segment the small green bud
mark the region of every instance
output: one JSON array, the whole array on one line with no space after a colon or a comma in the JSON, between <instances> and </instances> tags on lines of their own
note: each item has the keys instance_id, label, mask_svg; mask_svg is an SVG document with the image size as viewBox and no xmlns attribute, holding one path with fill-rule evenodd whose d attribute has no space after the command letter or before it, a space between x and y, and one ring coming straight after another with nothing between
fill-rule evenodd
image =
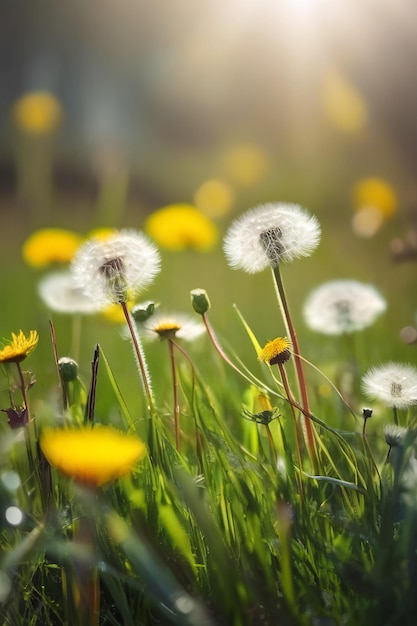
<instances>
[{"instance_id":1,"label":"small green bud","mask_svg":"<svg viewBox=\"0 0 417 626\"><path fill-rule=\"evenodd\" d=\"M58 362L59 367L62 378L62 380L66 383L74 381L78 378L78 366L77 362L72 359L68 357L61 357Z\"/></svg>"},{"instance_id":2,"label":"small green bud","mask_svg":"<svg viewBox=\"0 0 417 626\"><path fill-rule=\"evenodd\" d=\"M148 320L153 314L157 305L152 301L149 301L136 305L132 308L131 313L135 321L142 323Z\"/></svg>"},{"instance_id":3,"label":"small green bud","mask_svg":"<svg viewBox=\"0 0 417 626\"><path fill-rule=\"evenodd\" d=\"M191 290L190 294L191 296L191 301L194 311L201 315L207 312L210 308L210 301L207 294L206 290L199 288Z\"/></svg>"}]
</instances>

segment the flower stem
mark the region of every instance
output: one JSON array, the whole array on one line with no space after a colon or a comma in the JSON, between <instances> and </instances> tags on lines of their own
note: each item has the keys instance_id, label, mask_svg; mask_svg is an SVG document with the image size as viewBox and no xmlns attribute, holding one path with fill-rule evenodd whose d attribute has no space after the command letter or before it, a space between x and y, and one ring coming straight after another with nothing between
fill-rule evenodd
<instances>
[{"instance_id":1,"label":"flower stem","mask_svg":"<svg viewBox=\"0 0 417 626\"><path fill-rule=\"evenodd\" d=\"M21 393L23 402L23 406L26 416L26 422L24 426L24 434L30 472L34 476L38 486L41 497L42 505L46 511L51 501L52 489L52 485L51 472L49 464L45 458L37 442L38 440L36 429L36 424L31 419L28 401L27 389L20 363L16 362L19 379L19 386ZM34 432L38 456L36 464L33 452L31 440L31 431L32 427Z\"/></svg>"},{"instance_id":2,"label":"flower stem","mask_svg":"<svg viewBox=\"0 0 417 626\"><path fill-rule=\"evenodd\" d=\"M173 385L173 411L174 419L175 441L176 449L179 453L180 445L180 438L179 415L180 411L179 410L178 387L178 379L175 359L174 350L174 342L170 339L168 339L168 343L169 353L171 365Z\"/></svg>"},{"instance_id":3,"label":"flower stem","mask_svg":"<svg viewBox=\"0 0 417 626\"><path fill-rule=\"evenodd\" d=\"M68 399L67 386L63 379L61 370L59 364L59 360L55 329L52 321L50 318L49 323L52 344L54 355L55 363L58 375L60 388L62 393L63 409L65 412L68 407Z\"/></svg>"},{"instance_id":4,"label":"flower stem","mask_svg":"<svg viewBox=\"0 0 417 626\"><path fill-rule=\"evenodd\" d=\"M24 433L26 446L29 465L31 474L37 475L34 459L33 452L31 444L29 426L30 428L30 416L29 409L26 386L20 362L16 362L19 380L19 388L22 396L23 404L23 409L25 413L25 418Z\"/></svg>"},{"instance_id":5,"label":"flower stem","mask_svg":"<svg viewBox=\"0 0 417 626\"><path fill-rule=\"evenodd\" d=\"M309 401L306 382L302 362L300 355L300 349L296 331L290 313L281 276L279 266L273 267L273 275L278 299L285 325L287 333L291 339L292 344L296 376L301 397L301 403L307 414L310 413ZM316 460L316 454L313 429L311 422L304 413L304 430L307 446L313 465Z\"/></svg>"},{"instance_id":6,"label":"flower stem","mask_svg":"<svg viewBox=\"0 0 417 626\"><path fill-rule=\"evenodd\" d=\"M275 465L277 464L278 457L276 449L269 424L265 424L265 427L271 452Z\"/></svg>"},{"instance_id":7,"label":"flower stem","mask_svg":"<svg viewBox=\"0 0 417 626\"><path fill-rule=\"evenodd\" d=\"M154 403L152 394L150 378L141 343L140 338L136 330L127 306L126 302L122 301L120 303L128 326L132 341L135 355L137 358L137 362L139 366L144 392L147 402L147 407L152 417L154 413Z\"/></svg>"},{"instance_id":8,"label":"flower stem","mask_svg":"<svg viewBox=\"0 0 417 626\"><path fill-rule=\"evenodd\" d=\"M253 385L257 383L253 380L238 368L229 358L219 343L211 326L207 317L206 313L201 314L203 322L204 323L209 337L215 349L222 359L235 371L246 380Z\"/></svg>"},{"instance_id":9,"label":"flower stem","mask_svg":"<svg viewBox=\"0 0 417 626\"><path fill-rule=\"evenodd\" d=\"M301 451L299 442L297 421L295 412L293 395L290 388L287 375L283 364L277 363L285 391L290 405L293 419L295 433L295 437L297 456L299 465L300 473L303 471ZM300 477L300 486L302 491L302 482Z\"/></svg>"}]
</instances>

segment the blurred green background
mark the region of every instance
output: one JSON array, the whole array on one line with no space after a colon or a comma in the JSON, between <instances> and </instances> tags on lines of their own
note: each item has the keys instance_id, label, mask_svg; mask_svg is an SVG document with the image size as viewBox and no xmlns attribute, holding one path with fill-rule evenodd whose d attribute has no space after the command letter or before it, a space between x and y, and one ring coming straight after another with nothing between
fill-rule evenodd
<instances>
[{"instance_id":1,"label":"blurred green background","mask_svg":"<svg viewBox=\"0 0 417 626\"><path fill-rule=\"evenodd\" d=\"M298 202L317 215L324 233L318 252L283 269L283 276L305 357L317 363L337 356L337 343L306 330L300 309L309 290L329 279L352 278L373 283L388 300L388 311L372 330L361 335L369 365L387 359L415 362L416 343L403 341L402 328L416 325L417 205L416 201L417 127L416 122L417 6L413 0L200 0L97 0L68 2L3 0L0 10L0 89L1 336L8 337L12 330L38 328L42 342L31 357L33 370L38 369L39 389L52 383L53 361L47 376L44 354L52 356L47 312L37 296L37 283L43 272L24 265L20 245L37 227L65 227L84 234L98 226L143 228L147 216L160 207L176 203L192 203L213 218L221 232L217 246L208 253L163 251L163 271L144 297L159 301L164 309L190 311L189 289L206 287L212 302L211 319L221 338L230 343L244 360L253 359L252 349L231 305L236 302L262 343L283 332L268 272L251 277L229 269L221 251L221 238L231 221L246 209L266 201ZM119 338L119 327L95 318L83 321L81 369L87 377L95 341L102 343L120 377L129 370L129 346ZM19 115L18 105L24 97L37 92L49 95L53 107L36 118ZM53 314L61 355L70 349L70 319Z\"/></svg>"}]
</instances>

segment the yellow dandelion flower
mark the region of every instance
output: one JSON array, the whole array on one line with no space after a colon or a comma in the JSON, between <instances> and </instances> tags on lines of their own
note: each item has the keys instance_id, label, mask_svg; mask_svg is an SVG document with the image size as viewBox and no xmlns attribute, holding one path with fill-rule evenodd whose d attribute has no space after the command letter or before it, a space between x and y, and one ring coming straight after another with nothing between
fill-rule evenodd
<instances>
[{"instance_id":1,"label":"yellow dandelion flower","mask_svg":"<svg viewBox=\"0 0 417 626\"><path fill-rule=\"evenodd\" d=\"M289 339L286 337L279 337L267 342L263 349L260 350L258 356L258 360L269 363L271 365L278 364L282 364L289 360L290 356L290 349L289 351L291 345Z\"/></svg>"},{"instance_id":2,"label":"yellow dandelion flower","mask_svg":"<svg viewBox=\"0 0 417 626\"><path fill-rule=\"evenodd\" d=\"M26 94L17 100L12 109L12 115L18 128L23 131L33 135L39 135L49 133L57 127L61 118L61 107L59 101L51 93L38 91Z\"/></svg>"},{"instance_id":3,"label":"yellow dandelion flower","mask_svg":"<svg viewBox=\"0 0 417 626\"><path fill-rule=\"evenodd\" d=\"M117 233L116 229L109 227L100 227L92 230L87 234L87 238L90 239L90 238L94 238L100 241L105 241L112 237Z\"/></svg>"},{"instance_id":4,"label":"yellow dandelion flower","mask_svg":"<svg viewBox=\"0 0 417 626\"><path fill-rule=\"evenodd\" d=\"M27 338L21 329L18 334L11 333L12 340L0 350L0 362L5 363L15 362L17 363L23 361L35 348L38 342L39 338L37 331L31 329Z\"/></svg>"},{"instance_id":5,"label":"yellow dandelion flower","mask_svg":"<svg viewBox=\"0 0 417 626\"><path fill-rule=\"evenodd\" d=\"M125 324L126 320L123 310L119 303L113 303L106 306L100 313L101 317L105 319L110 322L114 323ZM129 300L126 304L130 312L132 308L134 303L133 300Z\"/></svg>"},{"instance_id":6,"label":"yellow dandelion flower","mask_svg":"<svg viewBox=\"0 0 417 626\"><path fill-rule=\"evenodd\" d=\"M85 426L77 428L64 428L60 429L50 428L44 429L41 435L40 444L42 450L49 463L65 475L83 484L97 486L113 481L133 471L137 462L146 456L146 447L142 440L133 435L127 434L117 430L110 426Z\"/></svg>"},{"instance_id":7,"label":"yellow dandelion flower","mask_svg":"<svg viewBox=\"0 0 417 626\"><path fill-rule=\"evenodd\" d=\"M151 214L146 221L145 226L146 232L163 248L174 251L180 251L189 248L201 252L207 251L213 247L217 240L218 236L218 232L216 226L204 215L192 205L184 204L174 204L158 210Z\"/></svg>"},{"instance_id":8,"label":"yellow dandelion flower","mask_svg":"<svg viewBox=\"0 0 417 626\"><path fill-rule=\"evenodd\" d=\"M352 190L354 207L357 211L367 207L377 209L385 219L395 214L398 208L398 201L396 192L389 183L379 178L373 177L362 179L356 182Z\"/></svg>"},{"instance_id":9,"label":"yellow dandelion flower","mask_svg":"<svg viewBox=\"0 0 417 626\"><path fill-rule=\"evenodd\" d=\"M177 333L182 327L177 323L167 321L169 322L163 322L157 325L153 326L152 330L161 338L165 338L170 339L175 337Z\"/></svg>"},{"instance_id":10,"label":"yellow dandelion flower","mask_svg":"<svg viewBox=\"0 0 417 626\"><path fill-rule=\"evenodd\" d=\"M23 244L22 249L22 254L25 261L28 265L38 268L42 268L55 263L69 263L83 240L82 236L72 231L62 229L46 228L37 230L28 237Z\"/></svg>"}]
</instances>

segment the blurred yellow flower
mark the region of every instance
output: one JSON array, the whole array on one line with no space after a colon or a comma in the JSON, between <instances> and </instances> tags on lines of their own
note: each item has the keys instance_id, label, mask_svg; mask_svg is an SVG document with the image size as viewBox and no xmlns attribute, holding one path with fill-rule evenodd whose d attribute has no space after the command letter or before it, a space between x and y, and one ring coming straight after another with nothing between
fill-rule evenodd
<instances>
[{"instance_id":1,"label":"blurred yellow flower","mask_svg":"<svg viewBox=\"0 0 417 626\"><path fill-rule=\"evenodd\" d=\"M151 214L146 221L145 226L145 230L149 236L153 238L162 248L173 251L180 251L188 248L201 252L207 251L213 247L217 240L218 236L218 232L216 226L194 206L187 204L173 204L158 210Z\"/></svg>"},{"instance_id":2,"label":"blurred yellow flower","mask_svg":"<svg viewBox=\"0 0 417 626\"><path fill-rule=\"evenodd\" d=\"M39 268L42 268L55 263L69 263L83 240L83 236L71 231L62 229L46 228L37 230L28 237L23 244L22 249L22 254L25 261L28 265Z\"/></svg>"},{"instance_id":3,"label":"blurred yellow flower","mask_svg":"<svg viewBox=\"0 0 417 626\"><path fill-rule=\"evenodd\" d=\"M47 428L43 430L40 440L40 446L48 462L64 474L80 483L93 486L98 486L115 480L133 471L136 463L146 457L146 446L138 437L117 430L110 426L95 425L76 428Z\"/></svg>"},{"instance_id":4,"label":"blurred yellow flower","mask_svg":"<svg viewBox=\"0 0 417 626\"><path fill-rule=\"evenodd\" d=\"M18 334L11 333L12 340L0 350L0 362L5 363L9 363L13 362L17 363L23 361L35 348L38 342L39 338L37 331L31 329L27 338L21 329Z\"/></svg>"},{"instance_id":5,"label":"blurred yellow flower","mask_svg":"<svg viewBox=\"0 0 417 626\"><path fill-rule=\"evenodd\" d=\"M282 364L289 360L290 356L290 352L289 349L291 345L289 339L286 337L279 337L267 342L263 349L261 349L258 355L258 360L268 363L271 365L278 364Z\"/></svg>"},{"instance_id":6,"label":"blurred yellow flower","mask_svg":"<svg viewBox=\"0 0 417 626\"><path fill-rule=\"evenodd\" d=\"M366 207L371 207L379 210L385 218L390 217L395 214L398 208L398 201L396 193L392 186L382 179L375 177L370 177L359 180L354 184L352 192L354 205L355 209L360 210Z\"/></svg>"},{"instance_id":7,"label":"blurred yellow flower","mask_svg":"<svg viewBox=\"0 0 417 626\"><path fill-rule=\"evenodd\" d=\"M119 303L113 303L106 306L100 313L101 317L105 318L109 322L115 323L126 324L126 319L123 310ZM130 312L134 303L133 300L130 300L126 304Z\"/></svg>"},{"instance_id":8,"label":"blurred yellow flower","mask_svg":"<svg viewBox=\"0 0 417 626\"><path fill-rule=\"evenodd\" d=\"M352 219L352 228L356 235L369 238L375 235L383 224L385 220L395 214L398 209L398 200L396 192L390 184L380 178L374 177L361 179L354 184L352 190L352 194L353 206L355 213Z\"/></svg>"},{"instance_id":9,"label":"blurred yellow flower","mask_svg":"<svg viewBox=\"0 0 417 626\"><path fill-rule=\"evenodd\" d=\"M87 239L93 238L97 239L101 241L104 241L116 234L116 229L108 227L101 227L91 230L87 235Z\"/></svg>"},{"instance_id":10,"label":"blurred yellow flower","mask_svg":"<svg viewBox=\"0 0 417 626\"><path fill-rule=\"evenodd\" d=\"M224 173L234 182L246 186L252 186L258 183L266 175L269 165L269 158L263 149L254 144L246 143L235 145L226 150L221 159L221 163Z\"/></svg>"},{"instance_id":11,"label":"blurred yellow flower","mask_svg":"<svg viewBox=\"0 0 417 626\"><path fill-rule=\"evenodd\" d=\"M26 94L17 100L12 109L12 114L15 122L18 128L23 131L33 135L39 135L49 133L57 127L60 121L62 113L59 101L51 93L38 91Z\"/></svg>"},{"instance_id":12,"label":"blurred yellow flower","mask_svg":"<svg viewBox=\"0 0 417 626\"><path fill-rule=\"evenodd\" d=\"M359 131L366 125L368 114L367 104L355 87L341 73L334 71L330 71L325 77L322 95L322 102L324 110L328 120L334 127L343 132L348 133L353 133Z\"/></svg>"},{"instance_id":13,"label":"blurred yellow flower","mask_svg":"<svg viewBox=\"0 0 417 626\"><path fill-rule=\"evenodd\" d=\"M194 195L194 200L196 207L209 217L214 218L221 217L229 213L232 208L235 201L235 195L232 187L223 181L214 179L211 179L204 182L199 186Z\"/></svg>"}]
</instances>

